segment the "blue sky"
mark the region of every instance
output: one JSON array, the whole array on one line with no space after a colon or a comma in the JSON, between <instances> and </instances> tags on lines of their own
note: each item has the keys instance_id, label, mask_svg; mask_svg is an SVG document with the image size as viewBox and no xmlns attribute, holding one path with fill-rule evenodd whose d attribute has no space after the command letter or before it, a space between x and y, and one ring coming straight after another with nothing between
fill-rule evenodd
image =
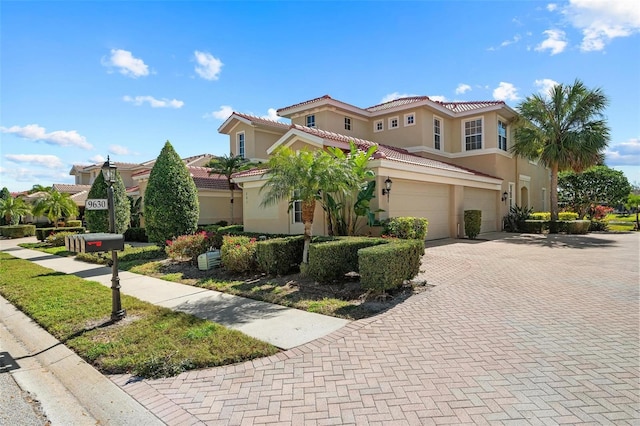
<instances>
[{"instance_id":1,"label":"blue sky","mask_svg":"<svg viewBox=\"0 0 640 426\"><path fill-rule=\"evenodd\" d=\"M0 6L1 56L0 185L15 191L30 189L34 184L72 183L71 165L102 162L109 154L114 161L138 163L156 158L167 139L181 156L229 153L228 137L216 131L231 110L262 116L273 116L276 109L326 94L363 108L404 95L426 95L446 101L503 100L515 108L524 98L556 82L571 83L578 78L591 88L601 87L611 100L606 113L612 131L606 164L623 171L631 182L640 182L640 10L633 1L574 0L558 2L528 1L322 2L167 2L135 1L127 2L25 2L1 1Z\"/></svg>"}]
</instances>

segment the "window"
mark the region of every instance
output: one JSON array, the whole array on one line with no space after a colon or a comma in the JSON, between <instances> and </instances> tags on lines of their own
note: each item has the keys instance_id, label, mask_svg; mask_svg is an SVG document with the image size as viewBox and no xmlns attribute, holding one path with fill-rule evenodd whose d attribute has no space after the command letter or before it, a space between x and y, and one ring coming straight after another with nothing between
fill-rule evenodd
<instances>
[{"instance_id":1,"label":"window","mask_svg":"<svg viewBox=\"0 0 640 426\"><path fill-rule=\"evenodd\" d=\"M245 136L244 132L240 133L237 133L237 137L238 155L243 158L245 157Z\"/></svg>"},{"instance_id":2,"label":"window","mask_svg":"<svg viewBox=\"0 0 640 426\"><path fill-rule=\"evenodd\" d=\"M378 132L383 131L383 120L378 120L374 122L374 132Z\"/></svg>"},{"instance_id":3,"label":"window","mask_svg":"<svg viewBox=\"0 0 640 426\"><path fill-rule=\"evenodd\" d=\"M399 118L397 117L392 117L390 118L389 119L389 126L388 124L389 129L399 128Z\"/></svg>"},{"instance_id":4,"label":"window","mask_svg":"<svg viewBox=\"0 0 640 426\"><path fill-rule=\"evenodd\" d=\"M295 199L297 200L293 201L292 208L292 219L293 223L302 223L302 202L303 201ZM294 191L294 198L298 198L299 196L299 191L295 190L297 191Z\"/></svg>"},{"instance_id":5,"label":"window","mask_svg":"<svg viewBox=\"0 0 640 426\"><path fill-rule=\"evenodd\" d=\"M351 118L349 117L345 117L344 120L344 126L345 130L351 130Z\"/></svg>"},{"instance_id":6,"label":"window","mask_svg":"<svg viewBox=\"0 0 640 426\"><path fill-rule=\"evenodd\" d=\"M434 149L439 150L441 150L442 136L442 128L441 119L437 117L434 117L433 121L434 143Z\"/></svg>"},{"instance_id":7,"label":"window","mask_svg":"<svg viewBox=\"0 0 640 426\"><path fill-rule=\"evenodd\" d=\"M306 126L309 127L315 127L315 115L310 115L306 116Z\"/></svg>"},{"instance_id":8,"label":"window","mask_svg":"<svg viewBox=\"0 0 640 426\"><path fill-rule=\"evenodd\" d=\"M499 119L498 122L498 148L502 150L507 151L507 127L506 123Z\"/></svg>"},{"instance_id":9,"label":"window","mask_svg":"<svg viewBox=\"0 0 640 426\"><path fill-rule=\"evenodd\" d=\"M472 120L464 122L464 126L465 150L469 151L474 150L482 149L482 118Z\"/></svg>"},{"instance_id":10,"label":"window","mask_svg":"<svg viewBox=\"0 0 640 426\"><path fill-rule=\"evenodd\" d=\"M407 126L411 126L415 124L415 115L414 113L404 114L404 125Z\"/></svg>"}]
</instances>

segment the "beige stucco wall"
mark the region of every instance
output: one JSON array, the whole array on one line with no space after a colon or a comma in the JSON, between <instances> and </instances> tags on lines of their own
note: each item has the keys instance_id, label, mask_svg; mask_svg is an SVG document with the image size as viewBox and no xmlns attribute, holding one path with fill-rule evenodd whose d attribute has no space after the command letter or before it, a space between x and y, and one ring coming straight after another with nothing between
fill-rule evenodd
<instances>
[{"instance_id":1,"label":"beige stucco wall","mask_svg":"<svg viewBox=\"0 0 640 426\"><path fill-rule=\"evenodd\" d=\"M234 191L234 221L230 216L230 192L219 190L198 190L198 196L200 211L198 223L200 225L213 224L220 221L225 221L230 224L235 223L242 223L243 214L242 191Z\"/></svg>"}]
</instances>

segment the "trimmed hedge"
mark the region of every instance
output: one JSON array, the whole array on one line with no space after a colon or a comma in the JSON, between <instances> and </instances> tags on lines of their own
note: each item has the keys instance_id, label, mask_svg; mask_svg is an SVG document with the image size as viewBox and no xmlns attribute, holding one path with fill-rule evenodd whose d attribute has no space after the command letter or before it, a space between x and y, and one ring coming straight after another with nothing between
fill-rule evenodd
<instances>
[{"instance_id":1,"label":"trimmed hedge","mask_svg":"<svg viewBox=\"0 0 640 426\"><path fill-rule=\"evenodd\" d=\"M423 240L426 238L428 227L428 222L426 218L414 217L396 217L390 219L385 223L383 231L384 234L396 237L402 239L419 239Z\"/></svg>"},{"instance_id":2,"label":"trimmed hedge","mask_svg":"<svg viewBox=\"0 0 640 426\"><path fill-rule=\"evenodd\" d=\"M34 236L36 232L36 225L8 225L6 226L0 226L0 235L4 237L11 238L20 238L30 236Z\"/></svg>"},{"instance_id":3,"label":"trimmed hedge","mask_svg":"<svg viewBox=\"0 0 640 426\"><path fill-rule=\"evenodd\" d=\"M551 212L535 212L530 214L529 219L534 220L551 221ZM578 219L578 214L574 212L558 212L558 221L572 221Z\"/></svg>"},{"instance_id":4,"label":"trimmed hedge","mask_svg":"<svg viewBox=\"0 0 640 426\"><path fill-rule=\"evenodd\" d=\"M539 234L544 231L549 229L549 222L542 220L526 220L519 223L519 229L524 233L535 233Z\"/></svg>"},{"instance_id":5,"label":"trimmed hedge","mask_svg":"<svg viewBox=\"0 0 640 426\"><path fill-rule=\"evenodd\" d=\"M358 251L358 266L360 273L360 283L362 287L379 292L383 292L401 286L405 280L411 279L419 273L421 258L424 253L424 240L399 240L387 244L364 248Z\"/></svg>"},{"instance_id":6,"label":"trimmed hedge","mask_svg":"<svg viewBox=\"0 0 640 426\"><path fill-rule=\"evenodd\" d=\"M481 218L482 210L464 210L464 220L465 234L471 239L475 239L480 232L481 228Z\"/></svg>"},{"instance_id":7,"label":"trimmed hedge","mask_svg":"<svg viewBox=\"0 0 640 426\"><path fill-rule=\"evenodd\" d=\"M354 271L358 273L358 250L364 248L382 244L386 244L390 241L380 238L356 237L350 237L322 243L311 243L309 251L309 263L305 266L301 272L319 282L324 283L343 278L346 273Z\"/></svg>"},{"instance_id":8,"label":"trimmed hedge","mask_svg":"<svg viewBox=\"0 0 640 426\"><path fill-rule=\"evenodd\" d=\"M135 227L137 228L128 228L124 233L124 237L125 241L134 242L148 242L148 238L146 234L145 228Z\"/></svg>"},{"instance_id":9,"label":"trimmed hedge","mask_svg":"<svg viewBox=\"0 0 640 426\"><path fill-rule=\"evenodd\" d=\"M83 227L59 227L57 228L39 228L35 230L35 235L39 241L44 242L52 233L61 232L85 233L86 229Z\"/></svg>"},{"instance_id":10,"label":"trimmed hedge","mask_svg":"<svg viewBox=\"0 0 640 426\"><path fill-rule=\"evenodd\" d=\"M529 220L545 221L549 221L551 218L551 213L549 212L534 212L529 215Z\"/></svg>"},{"instance_id":11,"label":"trimmed hedge","mask_svg":"<svg viewBox=\"0 0 640 426\"><path fill-rule=\"evenodd\" d=\"M263 272L274 275L285 275L294 272L298 270L304 247L304 236L293 236L285 238L279 238L258 242L256 249L256 260L259 267Z\"/></svg>"},{"instance_id":12,"label":"trimmed hedge","mask_svg":"<svg viewBox=\"0 0 640 426\"><path fill-rule=\"evenodd\" d=\"M566 232L569 234L586 234L590 231L590 226L592 222L588 220L575 220L566 222L567 226Z\"/></svg>"},{"instance_id":13,"label":"trimmed hedge","mask_svg":"<svg viewBox=\"0 0 640 426\"><path fill-rule=\"evenodd\" d=\"M65 227L82 227L82 221L80 220L67 220L65 223Z\"/></svg>"}]
</instances>

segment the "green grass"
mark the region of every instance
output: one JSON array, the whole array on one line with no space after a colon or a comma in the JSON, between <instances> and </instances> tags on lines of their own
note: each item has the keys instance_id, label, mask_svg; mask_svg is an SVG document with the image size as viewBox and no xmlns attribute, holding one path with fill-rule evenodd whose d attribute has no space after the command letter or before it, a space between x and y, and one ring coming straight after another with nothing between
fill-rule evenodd
<instances>
[{"instance_id":1,"label":"green grass","mask_svg":"<svg viewBox=\"0 0 640 426\"><path fill-rule=\"evenodd\" d=\"M608 221L608 230L614 232L629 232L634 230L634 226L636 219L636 214L624 215L612 214L608 214L605 218L606 221Z\"/></svg>"},{"instance_id":2,"label":"green grass","mask_svg":"<svg viewBox=\"0 0 640 426\"><path fill-rule=\"evenodd\" d=\"M95 282L56 272L25 260L17 259L5 253L0 253L0 294L92 365L105 374L129 373L143 377L162 377L175 375L187 370L235 363L277 353L277 348L215 323L147 303L122 294L122 305L127 311L127 317L113 325L109 321L111 309L111 290Z\"/></svg>"}]
</instances>

